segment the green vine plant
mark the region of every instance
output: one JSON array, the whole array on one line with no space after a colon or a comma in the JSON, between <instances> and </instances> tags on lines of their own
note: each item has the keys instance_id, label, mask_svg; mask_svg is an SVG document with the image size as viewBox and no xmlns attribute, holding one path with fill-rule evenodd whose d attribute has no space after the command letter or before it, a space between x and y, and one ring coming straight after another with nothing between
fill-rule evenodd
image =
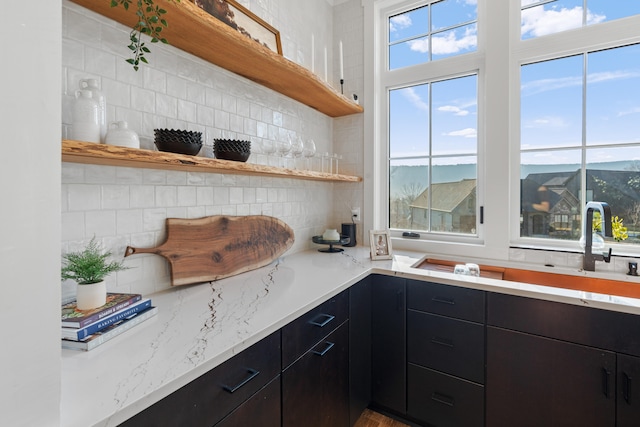
<instances>
[{"instance_id":1,"label":"green vine plant","mask_svg":"<svg viewBox=\"0 0 640 427\"><path fill-rule=\"evenodd\" d=\"M136 24L132 29L130 33L130 43L128 47L132 52L132 57L125 61L132 65L135 71L138 71L140 63L148 64L145 54L151 53L143 40L142 35L145 34L151 38L150 42L155 43L160 42L168 45L167 39L162 36L162 29L168 27L167 20L162 17L168 12L154 4L154 0L111 0L111 7L123 6L125 10L129 10L129 6L133 3L137 7L136 14L138 20ZM167 0L178 4L181 0Z\"/></svg>"}]
</instances>

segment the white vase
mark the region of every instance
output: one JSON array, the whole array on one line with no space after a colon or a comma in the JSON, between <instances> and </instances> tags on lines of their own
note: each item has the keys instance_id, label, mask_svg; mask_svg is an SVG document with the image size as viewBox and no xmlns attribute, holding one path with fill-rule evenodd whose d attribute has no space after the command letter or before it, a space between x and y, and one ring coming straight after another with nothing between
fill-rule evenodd
<instances>
[{"instance_id":1,"label":"white vase","mask_svg":"<svg viewBox=\"0 0 640 427\"><path fill-rule=\"evenodd\" d=\"M77 297L76 295L77 307L80 310L88 310L96 308L106 304L106 283L103 281L97 283L77 285Z\"/></svg>"}]
</instances>

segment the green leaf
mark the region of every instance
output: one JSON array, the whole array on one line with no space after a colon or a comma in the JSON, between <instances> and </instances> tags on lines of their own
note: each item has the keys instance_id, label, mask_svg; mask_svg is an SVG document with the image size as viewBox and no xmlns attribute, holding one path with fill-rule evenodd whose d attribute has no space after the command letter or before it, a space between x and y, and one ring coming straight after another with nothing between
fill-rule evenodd
<instances>
[{"instance_id":1,"label":"green leaf","mask_svg":"<svg viewBox=\"0 0 640 427\"><path fill-rule=\"evenodd\" d=\"M147 47L143 47L141 50L146 53L150 53L150 51Z\"/></svg>"},{"instance_id":2,"label":"green leaf","mask_svg":"<svg viewBox=\"0 0 640 427\"><path fill-rule=\"evenodd\" d=\"M140 59L141 61L147 64L149 63L147 61L146 58L141 56Z\"/></svg>"}]
</instances>

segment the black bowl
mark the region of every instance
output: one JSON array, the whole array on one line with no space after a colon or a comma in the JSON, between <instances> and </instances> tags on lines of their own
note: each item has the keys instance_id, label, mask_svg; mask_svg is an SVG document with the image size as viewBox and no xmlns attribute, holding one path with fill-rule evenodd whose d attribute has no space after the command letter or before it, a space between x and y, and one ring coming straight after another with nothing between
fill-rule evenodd
<instances>
[{"instance_id":1,"label":"black bowl","mask_svg":"<svg viewBox=\"0 0 640 427\"><path fill-rule=\"evenodd\" d=\"M223 151L219 150L214 147L214 152L215 158L219 159L237 161L242 162L246 162L250 156L250 152L245 152Z\"/></svg>"},{"instance_id":2,"label":"black bowl","mask_svg":"<svg viewBox=\"0 0 640 427\"><path fill-rule=\"evenodd\" d=\"M154 142L159 151L190 155L197 155L202 146L201 138L202 134L201 132L193 131L166 129L154 129L155 138Z\"/></svg>"},{"instance_id":3,"label":"black bowl","mask_svg":"<svg viewBox=\"0 0 640 427\"><path fill-rule=\"evenodd\" d=\"M214 150L230 152L250 153L251 145L250 141L233 140L219 139L214 139Z\"/></svg>"}]
</instances>

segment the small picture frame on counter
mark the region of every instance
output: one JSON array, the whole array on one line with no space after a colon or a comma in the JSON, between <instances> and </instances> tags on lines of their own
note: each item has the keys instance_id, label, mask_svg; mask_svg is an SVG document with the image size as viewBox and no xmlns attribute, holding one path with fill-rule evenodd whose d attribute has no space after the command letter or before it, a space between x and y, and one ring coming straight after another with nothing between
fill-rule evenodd
<instances>
[{"instance_id":1,"label":"small picture frame on counter","mask_svg":"<svg viewBox=\"0 0 640 427\"><path fill-rule=\"evenodd\" d=\"M370 230L370 255L372 260L383 260L392 259L392 249L391 245L390 232L387 230Z\"/></svg>"}]
</instances>

